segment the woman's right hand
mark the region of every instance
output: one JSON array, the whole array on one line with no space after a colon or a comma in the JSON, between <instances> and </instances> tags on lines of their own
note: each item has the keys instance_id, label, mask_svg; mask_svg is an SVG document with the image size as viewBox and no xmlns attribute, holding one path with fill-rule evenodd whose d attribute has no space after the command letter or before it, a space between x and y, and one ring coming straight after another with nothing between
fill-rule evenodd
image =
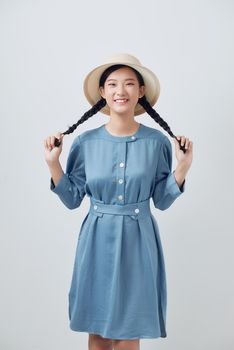
<instances>
[{"instance_id":1,"label":"woman's right hand","mask_svg":"<svg viewBox=\"0 0 234 350\"><path fill-rule=\"evenodd\" d=\"M44 147L45 155L45 159L47 163L51 163L58 162L59 158L60 155L62 151L63 139L64 135L62 133L58 132L56 135L48 136L44 141ZM57 148L54 144L55 140L55 137L59 139L61 142L60 146L58 147Z\"/></svg>"}]
</instances>

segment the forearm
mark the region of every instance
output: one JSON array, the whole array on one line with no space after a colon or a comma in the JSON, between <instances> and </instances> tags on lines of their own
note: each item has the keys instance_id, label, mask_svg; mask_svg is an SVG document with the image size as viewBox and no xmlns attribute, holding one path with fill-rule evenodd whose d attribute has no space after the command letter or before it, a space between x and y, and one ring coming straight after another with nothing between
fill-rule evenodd
<instances>
[{"instance_id":1,"label":"forearm","mask_svg":"<svg viewBox=\"0 0 234 350\"><path fill-rule=\"evenodd\" d=\"M64 174L64 172L61 165L59 161L51 163L47 163L49 168L50 173L55 186L59 183L59 181Z\"/></svg>"},{"instance_id":2,"label":"forearm","mask_svg":"<svg viewBox=\"0 0 234 350\"><path fill-rule=\"evenodd\" d=\"M188 171L188 170L187 166L181 162L182 163L178 163L176 168L173 172L177 183L179 187L181 187L185 179L186 175Z\"/></svg>"}]
</instances>

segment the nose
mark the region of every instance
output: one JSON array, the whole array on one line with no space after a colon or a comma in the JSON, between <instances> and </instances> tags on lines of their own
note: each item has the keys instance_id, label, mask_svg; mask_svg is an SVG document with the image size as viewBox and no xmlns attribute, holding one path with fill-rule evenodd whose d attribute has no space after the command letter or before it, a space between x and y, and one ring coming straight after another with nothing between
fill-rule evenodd
<instances>
[{"instance_id":1,"label":"nose","mask_svg":"<svg viewBox=\"0 0 234 350\"><path fill-rule=\"evenodd\" d=\"M117 88L117 93L116 91L117 96L121 97L125 97L125 90L124 86L120 84Z\"/></svg>"}]
</instances>

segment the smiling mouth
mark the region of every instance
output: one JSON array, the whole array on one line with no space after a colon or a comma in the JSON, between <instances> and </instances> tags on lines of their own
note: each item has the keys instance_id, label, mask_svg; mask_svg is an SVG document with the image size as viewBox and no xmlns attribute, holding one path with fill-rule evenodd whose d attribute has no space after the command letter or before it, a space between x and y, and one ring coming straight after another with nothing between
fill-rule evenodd
<instances>
[{"instance_id":1,"label":"smiling mouth","mask_svg":"<svg viewBox=\"0 0 234 350\"><path fill-rule=\"evenodd\" d=\"M126 99L117 99L115 100L114 101L114 102L121 105L125 104L130 100Z\"/></svg>"}]
</instances>

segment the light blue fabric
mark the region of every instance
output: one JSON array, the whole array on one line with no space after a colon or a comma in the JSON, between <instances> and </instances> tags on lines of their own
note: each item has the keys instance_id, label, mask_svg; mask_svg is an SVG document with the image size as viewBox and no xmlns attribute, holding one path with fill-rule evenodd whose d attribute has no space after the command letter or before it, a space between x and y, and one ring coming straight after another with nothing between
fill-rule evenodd
<instances>
[{"instance_id":1,"label":"light blue fabric","mask_svg":"<svg viewBox=\"0 0 234 350\"><path fill-rule=\"evenodd\" d=\"M56 187L50 178L50 189L57 194L67 208L74 209L79 207L85 195L90 196L90 208L82 223L78 238L71 285L68 297L70 328L75 331L94 333L110 339L132 339L166 337L167 286L163 252L157 222L150 209L149 202L151 197L155 207L165 211L185 189L185 180L180 188L176 182L172 168L172 147L169 138L159 130L140 123L138 131L130 136L114 136L107 131L104 124L97 128L85 131L74 138L67 160L66 170Z\"/></svg>"}]
</instances>

